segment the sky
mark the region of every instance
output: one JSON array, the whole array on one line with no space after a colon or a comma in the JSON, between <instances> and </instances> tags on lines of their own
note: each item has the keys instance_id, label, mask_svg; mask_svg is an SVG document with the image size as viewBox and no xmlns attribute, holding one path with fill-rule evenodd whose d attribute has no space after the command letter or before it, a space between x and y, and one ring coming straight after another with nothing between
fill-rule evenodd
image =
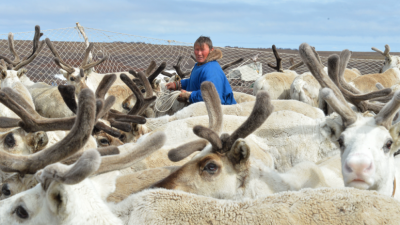
<instances>
[{"instance_id":1,"label":"sky","mask_svg":"<svg viewBox=\"0 0 400 225\"><path fill-rule=\"evenodd\" d=\"M393 52L400 52L400 15L399 11L400 1L340 0L229 0L145 0L135 1L115 0L111 1L95 0L83 0L53 1L43 0L27 1L1 1L0 28L0 33L32 31L35 25L40 25L42 30L69 27L73 27L78 21L82 26L123 33L170 40L192 43L201 35L210 36L215 46L234 46L250 48L269 48L273 43L279 48L298 48L301 43L306 42L315 47L320 51L339 51L347 48L353 51L371 51L372 46L383 49L385 44L389 44Z\"/></svg>"}]
</instances>

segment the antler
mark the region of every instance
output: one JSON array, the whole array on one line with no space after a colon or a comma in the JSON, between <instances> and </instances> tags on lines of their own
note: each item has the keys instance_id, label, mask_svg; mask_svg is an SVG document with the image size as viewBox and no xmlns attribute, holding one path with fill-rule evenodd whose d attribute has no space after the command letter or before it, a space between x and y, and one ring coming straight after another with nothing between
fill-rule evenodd
<instances>
[{"instance_id":1,"label":"antler","mask_svg":"<svg viewBox=\"0 0 400 225\"><path fill-rule=\"evenodd\" d=\"M156 96L152 96L148 98L144 98L140 91L131 79L125 74L120 74L120 78L132 91L136 97L137 99L135 104L128 114L129 115L141 115L144 111L151 103L155 101L157 97ZM143 72L140 72L137 74L139 78L144 76ZM145 80L144 83L146 83Z\"/></svg>"},{"instance_id":2,"label":"antler","mask_svg":"<svg viewBox=\"0 0 400 225\"><path fill-rule=\"evenodd\" d=\"M144 124L146 122L145 118L138 116L128 115L120 114L122 113L111 112L110 108L111 108L115 100L115 96L109 96L105 101L104 107L98 113L97 119L102 118L109 121L111 126L123 131L128 132L132 129L130 123ZM74 98L74 94L75 90L74 86L70 85L60 85L59 90L65 102L70 109L74 112L76 108L76 102ZM103 100L108 90L116 79L116 74L110 74L104 76L97 89L95 94L98 99ZM115 137L121 137L122 133L108 126L102 122L97 121L95 127L96 128L105 132ZM81 72L83 71L81 68Z\"/></svg>"},{"instance_id":3,"label":"antler","mask_svg":"<svg viewBox=\"0 0 400 225\"><path fill-rule=\"evenodd\" d=\"M3 59L0 59L0 73L4 73L7 72L7 66L4 60ZM1 55L0 57L1 58Z\"/></svg>"},{"instance_id":4,"label":"antler","mask_svg":"<svg viewBox=\"0 0 400 225\"><path fill-rule=\"evenodd\" d=\"M44 42L43 40L40 44L40 46L36 49L34 51L31 56L26 59L27 60L23 59L17 66L15 66L14 70L18 70L31 62L36 58L43 48L44 46Z\"/></svg>"},{"instance_id":5,"label":"antler","mask_svg":"<svg viewBox=\"0 0 400 225\"><path fill-rule=\"evenodd\" d=\"M390 46L386 44L385 47L385 51L383 52L380 50L374 47L370 48L373 50L379 53L388 58L389 62L390 61L392 60L390 54L389 55L390 50Z\"/></svg>"},{"instance_id":6,"label":"antler","mask_svg":"<svg viewBox=\"0 0 400 225\"><path fill-rule=\"evenodd\" d=\"M214 131L208 128L201 126L196 126L192 129L196 135L207 140L212 144L214 152L224 153L229 152L235 142L240 138L245 138L253 132L264 123L269 116L273 111L274 107L271 103L269 95L266 91L262 91L257 93L256 100L254 107L250 115L244 123L230 135L228 134L222 134L220 138L218 136Z\"/></svg>"},{"instance_id":7,"label":"antler","mask_svg":"<svg viewBox=\"0 0 400 225\"><path fill-rule=\"evenodd\" d=\"M165 69L166 65L166 63L164 62L155 70L157 71L153 72L150 76L148 72L147 74L147 70L146 73L149 84L153 84L153 82L158 75ZM142 81L143 83L147 83L143 80ZM147 87L146 90L147 92ZM152 62L154 62L153 60Z\"/></svg>"},{"instance_id":8,"label":"antler","mask_svg":"<svg viewBox=\"0 0 400 225\"><path fill-rule=\"evenodd\" d=\"M38 170L43 168L47 165L57 162L74 154L84 146L89 138L94 125L96 115L95 114L96 110L94 94L90 89L84 89L79 96L79 105L76 120L70 132L61 141L50 147L30 155L14 155L0 150L0 168L6 172L18 172L21 174L34 174Z\"/></svg>"},{"instance_id":9,"label":"antler","mask_svg":"<svg viewBox=\"0 0 400 225\"><path fill-rule=\"evenodd\" d=\"M338 88L332 81L328 76L323 69L324 67L317 58L314 52L316 52L306 43L302 43L299 48L299 52L302 59L310 71L320 84L322 88L328 88L332 91L328 93L322 92L321 93L324 99L342 118L345 126L349 126L355 122L357 117L354 111L348 106L346 101ZM335 71L330 71L335 74L339 73L338 72L338 62L335 66L331 65L330 68L337 70ZM332 59L331 63L335 62Z\"/></svg>"},{"instance_id":10,"label":"antler","mask_svg":"<svg viewBox=\"0 0 400 225\"><path fill-rule=\"evenodd\" d=\"M30 56L26 57L21 61L19 56L18 55L15 50L14 39L13 33L10 32L8 36L9 48L10 52L12 53L14 57L14 61L12 61L8 58L4 56L0 56L0 59L4 60L13 67L15 67L14 70L19 70L19 69L33 61L44 47L44 42L42 41L39 47L39 40L43 33L40 33L40 26L36 25L35 28L35 32L33 42L33 48L32 52Z\"/></svg>"},{"instance_id":11,"label":"antler","mask_svg":"<svg viewBox=\"0 0 400 225\"><path fill-rule=\"evenodd\" d=\"M400 108L400 91L397 91L394 95L391 101L386 104L379 113L375 116L376 124L379 125L386 127L389 130L392 125L393 119Z\"/></svg>"},{"instance_id":12,"label":"antler","mask_svg":"<svg viewBox=\"0 0 400 225\"><path fill-rule=\"evenodd\" d=\"M183 79L188 75L191 73L183 73L183 71L181 69L181 62L183 58L183 56L180 56L178 59L177 63L173 66L173 67L181 79Z\"/></svg>"},{"instance_id":13,"label":"antler","mask_svg":"<svg viewBox=\"0 0 400 225\"><path fill-rule=\"evenodd\" d=\"M223 123L223 116L222 112L220 99L215 87L211 82L206 81L201 84L201 92L208 112L209 120L209 128L206 128L209 135L213 137L218 137L218 135L221 131ZM218 140L214 142L215 138L212 138L206 140L202 139L189 142L182 145L169 151L168 156L171 161L176 162L181 160L185 158L194 152L203 150L206 145L208 144L208 140L215 145L218 141Z\"/></svg>"},{"instance_id":14,"label":"antler","mask_svg":"<svg viewBox=\"0 0 400 225\"><path fill-rule=\"evenodd\" d=\"M36 179L40 182L44 190L47 190L53 180L62 183L71 185L76 184L80 182L91 175L98 169L100 165L101 159L99 152L94 149L89 150L85 151L75 164L71 166L68 166L60 164L54 164L46 166L44 170L40 172L36 175Z\"/></svg>"},{"instance_id":15,"label":"antler","mask_svg":"<svg viewBox=\"0 0 400 225\"><path fill-rule=\"evenodd\" d=\"M95 149L100 153L101 156L117 155L120 154L118 147L114 146L109 146L107 147L103 147ZM60 161L61 163L66 165L70 165L76 162L86 151L80 151L67 158Z\"/></svg>"},{"instance_id":16,"label":"antler","mask_svg":"<svg viewBox=\"0 0 400 225\"><path fill-rule=\"evenodd\" d=\"M62 69L68 72L68 73L72 73L76 71L75 70L72 66L68 65L65 61L63 61L59 54L48 37L47 39L46 37L45 41L47 45L55 57L54 60L56 64L57 65Z\"/></svg>"},{"instance_id":17,"label":"antler","mask_svg":"<svg viewBox=\"0 0 400 225\"><path fill-rule=\"evenodd\" d=\"M20 58L16 52L15 50L14 41L14 37L13 33L10 32L8 36L9 47L10 51L14 56L14 61L12 62L7 62L13 65L14 66L15 66L20 62Z\"/></svg>"},{"instance_id":18,"label":"antler","mask_svg":"<svg viewBox=\"0 0 400 225\"><path fill-rule=\"evenodd\" d=\"M145 158L149 155L161 148L164 144L166 140L166 135L162 132L157 132L150 135L143 141L139 143L135 144L130 144L133 146L132 149L123 154L117 155L112 156L102 157L102 161L100 167L96 172L96 174L100 174L112 171L119 170L129 167Z\"/></svg>"},{"instance_id":19,"label":"antler","mask_svg":"<svg viewBox=\"0 0 400 225\"><path fill-rule=\"evenodd\" d=\"M223 69L221 70L226 70L228 68L241 62L245 59L242 58L240 58L238 59L233 61L229 63L228 63L221 67Z\"/></svg>"},{"instance_id":20,"label":"antler","mask_svg":"<svg viewBox=\"0 0 400 225\"><path fill-rule=\"evenodd\" d=\"M32 114L33 109L19 94L10 88L5 88L0 91L0 102L6 106L20 117L22 121L17 124L27 132L47 131L64 130L69 130L72 128L75 121L75 117L61 118L44 118L39 115L36 112ZM98 107L102 107L103 102L97 102Z\"/></svg>"},{"instance_id":21,"label":"antler","mask_svg":"<svg viewBox=\"0 0 400 225\"><path fill-rule=\"evenodd\" d=\"M367 101L368 100L381 97L384 97L391 94L392 90L389 88L369 93L365 94L361 94L359 90L347 84L344 78L344 73L351 55L350 51L346 49L341 52L340 58L336 55L330 56L328 59L328 73L330 77L335 83L345 98L347 100L353 104L362 112L364 112L368 110L373 111L377 113L383 108L384 104L378 103L373 104ZM347 90L348 87L351 91Z\"/></svg>"},{"instance_id":22,"label":"antler","mask_svg":"<svg viewBox=\"0 0 400 225\"><path fill-rule=\"evenodd\" d=\"M52 43L49 38L46 38L46 43L55 57L54 61L60 68L68 72L68 73L72 73L75 72L75 69L64 61L62 59L57 51L52 44ZM109 56L104 56L103 58L98 61L90 63L87 62L90 54L90 51L93 49L94 45L92 42L85 51L84 58L80 68L84 70L87 70L96 66L102 63L109 58L107 57Z\"/></svg>"},{"instance_id":23,"label":"antler","mask_svg":"<svg viewBox=\"0 0 400 225\"><path fill-rule=\"evenodd\" d=\"M278 71L279 72L283 72L282 65L282 60L279 55L276 49L276 46L274 45L272 45L272 49L275 57L276 59L276 66L271 65L273 64L268 63L267 65L272 68Z\"/></svg>"}]
</instances>

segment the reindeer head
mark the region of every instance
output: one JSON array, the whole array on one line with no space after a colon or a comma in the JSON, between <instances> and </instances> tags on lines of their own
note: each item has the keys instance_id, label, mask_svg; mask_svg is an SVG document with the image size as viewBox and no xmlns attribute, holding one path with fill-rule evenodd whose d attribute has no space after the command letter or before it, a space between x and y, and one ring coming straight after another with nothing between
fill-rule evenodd
<instances>
[{"instance_id":1,"label":"reindeer head","mask_svg":"<svg viewBox=\"0 0 400 225\"><path fill-rule=\"evenodd\" d=\"M121 140L112 136L101 130L100 130L93 135L96 140L98 148L99 147L115 146L119 146L124 144Z\"/></svg>"},{"instance_id":2,"label":"reindeer head","mask_svg":"<svg viewBox=\"0 0 400 225\"><path fill-rule=\"evenodd\" d=\"M400 69L400 57L398 56L392 56L389 54L390 50L390 46L389 45L385 45L385 51L383 52L380 50L374 47L370 48L373 50L385 56L385 61L382 67L379 72L382 73L389 69L393 68L397 68Z\"/></svg>"},{"instance_id":3,"label":"reindeer head","mask_svg":"<svg viewBox=\"0 0 400 225\"><path fill-rule=\"evenodd\" d=\"M60 67L60 73L62 73L67 80L67 84L75 86L76 94L80 93L82 89L87 87L86 82L87 77L89 76L92 71L91 69L107 60L108 56L103 57L102 59L96 62L88 62L89 57L90 53L94 46L92 42L85 51L83 61L79 68L75 68L67 64L60 56L58 52L53 45L49 38L46 38L46 43L55 57L54 61L55 61L56 65ZM83 70L83 72L80 71Z\"/></svg>"},{"instance_id":4,"label":"reindeer head","mask_svg":"<svg viewBox=\"0 0 400 225\"><path fill-rule=\"evenodd\" d=\"M14 128L6 132L0 133L0 149L7 152L14 154L32 154L45 148L49 142L49 138L46 132L42 131L37 132L33 133L29 133L25 131L21 128Z\"/></svg>"},{"instance_id":5,"label":"reindeer head","mask_svg":"<svg viewBox=\"0 0 400 225\"><path fill-rule=\"evenodd\" d=\"M301 57L311 72L319 82L323 88L320 94L325 101L340 115L343 121L344 130L340 135L338 142L341 150L342 172L345 186L362 189L382 191L391 194L393 189L394 169L394 152L399 149L397 144L396 148L392 143L398 140L398 133L394 132L394 136L391 135L391 126L393 118L400 107L400 93L396 93L391 101L386 105L370 103L366 100L391 94L391 90L386 89L362 95L358 90L350 90L343 86L340 77L342 77L348 61L350 57L350 53L347 49L342 52L340 57L336 55L330 56L328 60L328 68L329 78L323 69L323 65L318 62L313 53L311 47L304 42L299 49ZM371 110L379 113L374 117L370 116L366 117L361 114L355 113L347 104L346 100L350 101L362 111ZM351 91L358 92L356 94Z\"/></svg>"},{"instance_id":6,"label":"reindeer head","mask_svg":"<svg viewBox=\"0 0 400 225\"><path fill-rule=\"evenodd\" d=\"M145 138L142 142L136 144L130 143L118 148L113 146L111 147L98 148L96 149L102 157L101 163L98 169L91 174L98 175L127 168L137 163L162 147L166 140L166 135L162 132L157 132ZM25 191L36 185L38 181L31 174L21 175L17 173L6 178L1 185L1 189L0 200L8 198L23 191ZM60 161L63 164L69 165L74 163L88 151L83 152L81 151L71 156ZM104 184L104 186L108 186L110 184ZM105 199L107 196L101 196ZM123 153L120 154L121 150Z\"/></svg>"},{"instance_id":7,"label":"reindeer head","mask_svg":"<svg viewBox=\"0 0 400 225\"><path fill-rule=\"evenodd\" d=\"M218 135L222 127L222 113L220 99L216 90L212 83L208 82L203 82L201 86L201 91L209 113L210 124L208 128L201 126L195 126L193 130L195 134L203 139L187 143L169 152L169 158L173 161L178 161L196 151L202 151L175 172L154 186L173 189L220 198L231 198L239 192L241 188L245 188L246 178L249 174L249 166L250 148L246 143L245 138L264 123L264 122L273 111L273 107L267 92L262 91L257 94L256 101L252 112L246 121L235 131L230 135L225 133L220 136Z\"/></svg>"},{"instance_id":8,"label":"reindeer head","mask_svg":"<svg viewBox=\"0 0 400 225\"><path fill-rule=\"evenodd\" d=\"M79 224L82 219L87 223L120 224L120 222L104 203L101 196L108 194L102 192L110 192L110 188L105 188L102 186L110 186L112 190L115 186L115 178L112 185L106 185L104 181L93 182L86 178L96 171L100 167L101 159L99 153L95 150L87 150L74 165L68 166L59 163L50 165L37 173L36 178L40 183L33 188L4 200L0 201L1 215L1 219L2 223L13 224L17 223L22 224L43 224L43 222L54 224ZM93 208L97 209L88 213L87 210ZM79 205L79 210L76 209Z\"/></svg>"},{"instance_id":9,"label":"reindeer head","mask_svg":"<svg viewBox=\"0 0 400 225\"><path fill-rule=\"evenodd\" d=\"M0 78L3 82L7 78L9 80L4 82L12 82L19 81L18 77L19 78L24 75L28 71L24 67L35 59L43 48L44 46L44 40L40 44L39 41L40 37L44 34L40 32L40 26L36 25L35 28L35 32L33 40L33 49L31 55L25 57L21 60L15 49L14 41L14 37L13 33L9 33L8 38L9 48L14 57L14 60L8 59L10 58L4 56L0 56Z\"/></svg>"}]
</instances>

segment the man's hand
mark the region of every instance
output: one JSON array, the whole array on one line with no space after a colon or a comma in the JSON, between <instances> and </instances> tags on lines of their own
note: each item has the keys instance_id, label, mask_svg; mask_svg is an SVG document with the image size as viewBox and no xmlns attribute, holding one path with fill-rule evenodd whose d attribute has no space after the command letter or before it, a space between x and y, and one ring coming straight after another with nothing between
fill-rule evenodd
<instances>
[{"instance_id":1,"label":"man's hand","mask_svg":"<svg viewBox=\"0 0 400 225\"><path fill-rule=\"evenodd\" d=\"M189 98L190 98L191 92L188 92L184 90L181 90L181 94L178 96L177 100L183 102L188 102Z\"/></svg>"},{"instance_id":2,"label":"man's hand","mask_svg":"<svg viewBox=\"0 0 400 225\"><path fill-rule=\"evenodd\" d=\"M180 81L175 81L177 82L171 82L166 84L166 88L169 90L180 90L181 88L181 86Z\"/></svg>"}]
</instances>

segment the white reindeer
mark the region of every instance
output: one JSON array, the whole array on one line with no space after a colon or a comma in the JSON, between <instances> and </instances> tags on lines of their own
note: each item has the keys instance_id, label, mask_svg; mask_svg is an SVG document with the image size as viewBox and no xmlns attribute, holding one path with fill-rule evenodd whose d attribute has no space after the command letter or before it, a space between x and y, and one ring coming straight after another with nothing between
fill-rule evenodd
<instances>
[{"instance_id":1,"label":"white reindeer","mask_svg":"<svg viewBox=\"0 0 400 225\"><path fill-rule=\"evenodd\" d=\"M297 64L292 66L287 70L282 70L282 60L279 55L274 44L273 44L272 49L276 59L276 66L269 64L267 65L270 67L277 70L277 72L268 73L258 78L254 83L254 90L253 92L255 96L260 90L267 90L270 94L272 99L290 99L290 86L295 78L298 76L297 72L293 70L302 64Z\"/></svg>"},{"instance_id":2,"label":"white reindeer","mask_svg":"<svg viewBox=\"0 0 400 225\"><path fill-rule=\"evenodd\" d=\"M336 80L337 87L323 70L323 66L319 63L313 54L311 48L304 42L300 47L300 55L305 63L316 78L324 88L321 92L322 98L342 117L344 129L338 140L341 151L342 172L345 186L368 190L375 190L385 195L400 199L395 193L397 189L396 182L399 173L395 161L394 154L399 148L398 142L399 138L398 129L398 124L392 126L392 121L400 106L400 92L396 93L391 101L384 106L376 116L365 117L356 113L350 108L345 100L352 96L354 101L354 97L363 98L360 96L354 96L341 86L337 78L341 76L345 68L350 57L350 52L347 50L342 51L340 58L336 55L330 56L328 60L329 74L336 75L330 77L334 79L337 75Z\"/></svg>"}]
</instances>

